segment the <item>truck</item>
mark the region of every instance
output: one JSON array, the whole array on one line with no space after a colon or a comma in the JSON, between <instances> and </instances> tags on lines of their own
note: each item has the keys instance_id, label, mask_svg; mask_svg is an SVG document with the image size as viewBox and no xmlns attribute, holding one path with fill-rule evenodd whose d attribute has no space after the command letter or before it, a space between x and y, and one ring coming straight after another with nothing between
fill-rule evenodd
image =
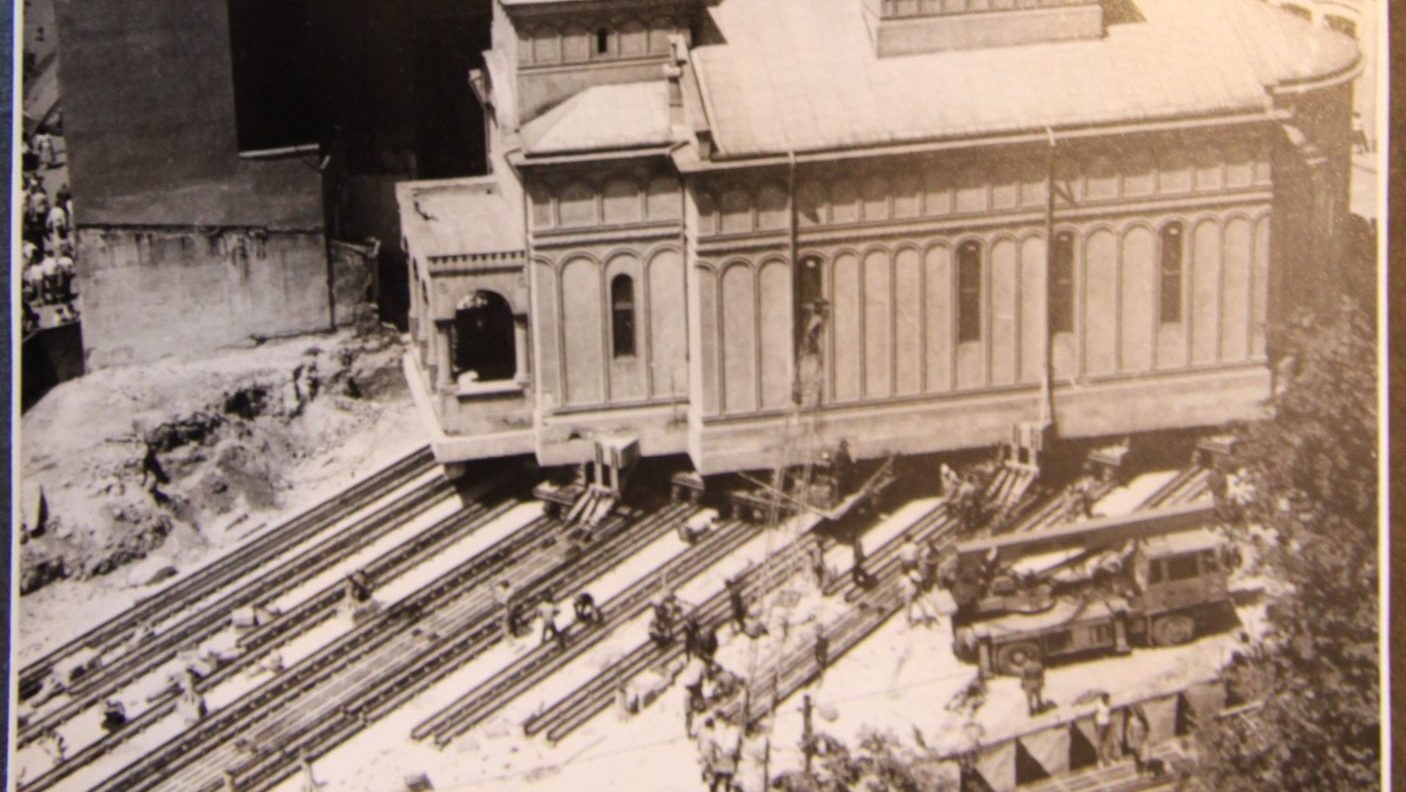
<instances>
[{"instance_id":1,"label":"truck","mask_svg":"<svg viewBox=\"0 0 1406 792\"><path fill-rule=\"evenodd\" d=\"M1028 533L962 542L957 547L955 568L948 582L958 609L953 619L954 649L959 659L976 664L984 676L995 674L1018 675L1025 665L1099 653L1126 653L1136 646L1168 646L1186 643L1228 621L1232 608L1227 577L1237 561L1233 544L1214 527L1215 506L1202 502L1091 520Z\"/></svg>"}]
</instances>

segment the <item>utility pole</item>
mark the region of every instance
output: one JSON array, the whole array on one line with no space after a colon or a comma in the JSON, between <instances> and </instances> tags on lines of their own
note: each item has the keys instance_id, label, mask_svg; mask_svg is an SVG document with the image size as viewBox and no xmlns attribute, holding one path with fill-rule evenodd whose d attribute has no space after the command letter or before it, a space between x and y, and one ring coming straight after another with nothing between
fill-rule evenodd
<instances>
[{"instance_id":1,"label":"utility pole","mask_svg":"<svg viewBox=\"0 0 1406 792\"><path fill-rule=\"evenodd\" d=\"M803 722L802 747L805 763L805 772L808 777L812 773L813 761L815 751L812 712L812 702L811 697L808 693L803 696Z\"/></svg>"},{"instance_id":2,"label":"utility pole","mask_svg":"<svg viewBox=\"0 0 1406 792\"><path fill-rule=\"evenodd\" d=\"M1054 215L1056 198L1054 173L1055 165L1056 142L1053 130L1047 126L1046 131L1048 140L1046 186L1047 199L1044 234L1046 245L1045 293L1044 351L1044 369L1042 386L1041 425L1046 430L1053 426L1055 419L1053 396L1053 319L1051 309L1055 254Z\"/></svg>"}]
</instances>

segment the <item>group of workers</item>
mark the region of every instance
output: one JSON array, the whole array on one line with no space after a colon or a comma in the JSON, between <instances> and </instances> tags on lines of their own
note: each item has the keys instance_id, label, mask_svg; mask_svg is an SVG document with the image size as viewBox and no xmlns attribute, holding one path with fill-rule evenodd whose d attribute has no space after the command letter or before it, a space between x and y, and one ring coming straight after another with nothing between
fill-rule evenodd
<instances>
[{"instance_id":1,"label":"group of workers","mask_svg":"<svg viewBox=\"0 0 1406 792\"><path fill-rule=\"evenodd\" d=\"M58 166L53 137L46 129L25 138L24 172L22 182L22 256L20 278L23 300L24 328L28 332L40 327L40 307L53 306L54 321L59 324L77 320L75 245L72 223L72 198L67 184L62 185L51 198L40 175L41 171Z\"/></svg>"},{"instance_id":2,"label":"group of workers","mask_svg":"<svg viewBox=\"0 0 1406 792\"><path fill-rule=\"evenodd\" d=\"M986 505L984 495L984 481L989 479L993 471L987 466L979 466L975 469L965 470L959 474L944 462L940 469L940 478L943 494L950 505L950 510L958 519L963 533L973 530L981 524L986 514Z\"/></svg>"},{"instance_id":3,"label":"group of workers","mask_svg":"<svg viewBox=\"0 0 1406 792\"><path fill-rule=\"evenodd\" d=\"M493 592L494 599L500 611L502 635L509 638L516 637L524 633L533 617L524 618L517 589L509 578L502 578ZM540 623L540 638L542 645L552 641L559 647L565 647L568 628L561 622L562 610L557 603L554 593L548 588L535 607L535 617ZM592 594L582 590L573 599L571 605L576 623L586 629L603 623L604 617Z\"/></svg>"}]
</instances>

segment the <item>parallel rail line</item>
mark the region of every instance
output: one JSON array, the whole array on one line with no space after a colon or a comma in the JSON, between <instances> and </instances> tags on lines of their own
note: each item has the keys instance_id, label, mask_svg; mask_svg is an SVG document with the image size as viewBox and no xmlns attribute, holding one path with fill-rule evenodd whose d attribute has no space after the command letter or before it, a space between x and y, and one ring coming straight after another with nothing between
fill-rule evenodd
<instances>
[{"instance_id":1,"label":"parallel rail line","mask_svg":"<svg viewBox=\"0 0 1406 792\"><path fill-rule=\"evenodd\" d=\"M836 593L843 590L846 601L858 604L825 628L828 644L828 659L832 662L845 654L872 634L900 609L902 600L897 583L901 575L899 549L908 535L921 542L938 535L941 540L940 551L954 546L957 540L955 523L943 506L937 506L888 542L875 554L871 572L876 582L872 587L862 588L848 578ZM743 706L749 706L748 718L755 717L776 706L816 678L822 672L813 651L806 650L778 659L776 666L748 683L749 696L732 701L723 708L724 715L735 719Z\"/></svg>"},{"instance_id":2,"label":"parallel rail line","mask_svg":"<svg viewBox=\"0 0 1406 792\"><path fill-rule=\"evenodd\" d=\"M557 671L611 634L613 630L637 617L647 609L649 595L663 586L672 586L690 579L751 539L761 528L755 524L736 521L725 524L698 544L662 564L602 606L603 623L583 628L574 625L567 636L566 649L562 652L551 646L540 647L441 710L412 730L412 738L420 740L433 736L436 744L442 747L458 736L470 730L512 700Z\"/></svg>"},{"instance_id":3,"label":"parallel rail line","mask_svg":"<svg viewBox=\"0 0 1406 792\"><path fill-rule=\"evenodd\" d=\"M523 723L525 733L530 736L545 731L548 741L558 741L608 707L617 687L652 665L666 664L684 652L678 641L662 649L647 639L618 662L598 674L585 684ZM789 578L821 543L814 533L809 533L775 552L770 558L739 576L739 585L744 595L754 598L771 590ZM730 615L729 595L725 589L717 593L692 611L702 624L714 629L726 622Z\"/></svg>"},{"instance_id":4,"label":"parallel rail line","mask_svg":"<svg viewBox=\"0 0 1406 792\"><path fill-rule=\"evenodd\" d=\"M419 486L400 499L388 504L236 589L217 598L170 628L124 654L118 663L97 669L70 691L66 703L31 720L20 732L17 745L24 747L51 729L93 706L107 696L175 657L182 648L197 644L229 626L235 609L271 599L307 581L433 507L455 490L454 485L446 479L435 478Z\"/></svg>"},{"instance_id":5,"label":"parallel rail line","mask_svg":"<svg viewBox=\"0 0 1406 792\"><path fill-rule=\"evenodd\" d=\"M363 569L373 584L381 584L395 578L487 524L521 501L506 496L496 503L480 501L444 519L376 559ZM239 643L245 653L220 667L196 684L196 693L209 692L262 657L261 651L294 631L305 632L333 617L346 592L344 585L338 580L275 620L242 638ZM172 690L149 702L149 707L118 730L89 745L23 787L24 792L42 792L78 770L105 756L172 713L180 694ZM535 536L515 534L512 538L518 545L533 540Z\"/></svg>"},{"instance_id":6,"label":"parallel rail line","mask_svg":"<svg viewBox=\"0 0 1406 792\"><path fill-rule=\"evenodd\" d=\"M430 684L501 627L486 584L514 563L513 547L502 542L422 587L295 666L108 779L100 790L170 788L193 791L213 784L224 769L238 769L240 789L263 788L295 767L293 751L330 747L329 738L359 730L379 706ZM561 582L598 553L563 553L557 562L535 570L531 582L518 587L517 608L528 608L545 587ZM636 549L645 519L631 526L622 518L612 518L602 529L594 549L613 563ZM531 535L553 521L543 518L517 531ZM539 565L544 559L540 553L530 552L521 565ZM253 746L253 761L239 746ZM542 541L543 552L553 543Z\"/></svg>"},{"instance_id":7,"label":"parallel rail line","mask_svg":"<svg viewBox=\"0 0 1406 792\"><path fill-rule=\"evenodd\" d=\"M277 745L237 770L236 783L241 790L271 789L296 770L298 755L318 756L358 733L363 728L434 684L455 669L481 656L502 638L500 606L484 602L484 597L471 598L431 617L436 626L426 629L434 639L428 653L413 646L399 653L394 646L368 679L338 679L338 692L349 695L334 707L308 708L309 714L296 715L290 722L272 724L254 735L256 745ZM672 506L632 521L616 516L603 527L591 554L568 553L545 568L528 572L526 585L520 589L515 609L533 607L545 592L600 573L616 565L658 537L687 507ZM167 788L204 790L218 788L195 771L175 778ZM535 567L540 559L527 558L523 563ZM386 666L392 672L375 675ZM454 636L446 643L441 636Z\"/></svg>"},{"instance_id":8,"label":"parallel rail line","mask_svg":"<svg viewBox=\"0 0 1406 792\"><path fill-rule=\"evenodd\" d=\"M194 573L136 602L133 607L53 649L40 658L27 664L19 673L19 688L24 689L38 685L45 674L66 657L86 648L101 649L126 638L139 626L163 620L256 569L329 526L431 470L435 457L426 445L407 455L347 489L253 539Z\"/></svg>"}]
</instances>

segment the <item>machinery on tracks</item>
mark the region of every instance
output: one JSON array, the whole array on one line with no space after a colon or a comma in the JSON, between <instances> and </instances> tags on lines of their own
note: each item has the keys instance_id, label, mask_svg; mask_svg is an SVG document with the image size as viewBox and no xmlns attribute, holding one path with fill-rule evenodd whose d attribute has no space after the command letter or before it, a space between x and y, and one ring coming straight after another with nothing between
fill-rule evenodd
<instances>
[{"instance_id":1,"label":"machinery on tracks","mask_svg":"<svg viewBox=\"0 0 1406 792\"><path fill-rule=\"evenodd\" d=\"M1017 674L1027 663L1096 652L1128 653L1133 645L1173 645L1188 642L1203 632L1231 607L1227 576L1234 560L1231 545L1207 526L1214 520L1214 505L1192 504L1105 518L1028 533L964 542L958 546L958 569L953 594L959 608L954 623L954 649L960 658L977 664L983 674Z\"/></svg>"}]
</instances>

